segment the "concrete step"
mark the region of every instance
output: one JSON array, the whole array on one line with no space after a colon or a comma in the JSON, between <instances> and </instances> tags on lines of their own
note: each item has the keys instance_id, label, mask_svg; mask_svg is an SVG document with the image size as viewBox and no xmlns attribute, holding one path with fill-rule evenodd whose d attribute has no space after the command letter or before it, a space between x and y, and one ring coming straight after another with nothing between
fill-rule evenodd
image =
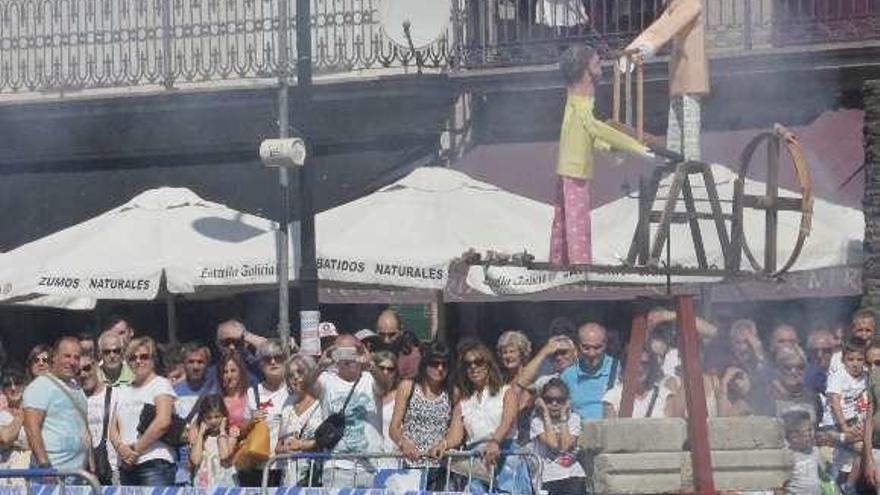
<instances>
[{"instance_id":1,"label":"concrete step","mask_svg":"<svg viewBox=\"0 0 880 495\"><path fill-rule=\"evenodd\" d=\"M680 452L686 449L687 432L685 420L681 418L665 418L637 419L626 418L597 421L584 421L579 442L581 448L597 452L610 453L664 452ZM783 431L780 422L776 418L762 417L738 417L734 418L709 418L710 448L717 451L760 450L780 449L784 447Z\"/></svg>"},{"instance_id":2,"label":"concrete step","mask_svg":"<svg viewBox=\"0 0 880 495\"><path fill-rule=\"evenodd\" d=\"M647 453L630 453L600 454L594 459L596 491L600 493L617 494L643 494L676 492L693 489L693 475L689 453L651 452ZM789 451L781 449L767 450L737 451L712 451L713 476L716 490L757 491L781 488L790 475L794 459Z\"/></svg>"}]
</instances>

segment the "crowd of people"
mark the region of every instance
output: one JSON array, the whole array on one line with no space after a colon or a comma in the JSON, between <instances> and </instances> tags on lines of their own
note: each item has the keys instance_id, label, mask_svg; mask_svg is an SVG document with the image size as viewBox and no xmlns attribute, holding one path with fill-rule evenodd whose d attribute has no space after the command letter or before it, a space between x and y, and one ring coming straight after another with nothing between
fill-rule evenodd
<instances>
[{"instance_id":1,"label":"crowd of people","mask_svg":"<svg viewBox=\"0 0 880 495\"><path fill-rule=\"evenodd\" d=\"M215 346L199 343L161 347L120 318L110 321L99 335L64 336L50 346L38 345L28 354L26 369L4 369L0 402L0 468L91 469L106 484L157 486L260 486L263 466L238 463L241 446L259 422L267 427L272 454L306 454L328 449L336 458L286 460L269 467L269 486L370 487L383 470L417 469L427 473L427 488L444 489L449 478L461 489L479 490L489 475L476 473L472 462L443 461L454 451L478 451L483 465L496 467L496 489L519 493L518 481L531 479L531 463L540 462L540 487L552 495L586 492L590 477L589 446L581 450L578 440L583 422L617 417L621 408L623 361L609 350L610 331L596 322L560 329L536 350L524 331L506 330L493 346L468 337L452 348L440 341L422 342L404 328L397 313L387 309L377 317L375 330L341 333L329 322L320 324L321 357L293 353L287 359L281 342L249 332L239 320L228 320L217 326ZM835 486L843 493L855 493L878 482L880 459L880 408L880 341L874 339L876 320L871 311L858 311L849 324L803 332L783 321L767 329L765 342L753 320L739 319L722 332L710 322L698 320L707 408L710 416L778 416L796 461L786 493L810 494ZM658 308L648 312L648 339L638 356L633 418L685 417L687 412L673 310ZM335 413L341 413L345 425L337 442L327 445L320 431ZM510 452L531 452L530 462ZM389 457L358 457L365 452Z\"/></svg>"}]
</instances>

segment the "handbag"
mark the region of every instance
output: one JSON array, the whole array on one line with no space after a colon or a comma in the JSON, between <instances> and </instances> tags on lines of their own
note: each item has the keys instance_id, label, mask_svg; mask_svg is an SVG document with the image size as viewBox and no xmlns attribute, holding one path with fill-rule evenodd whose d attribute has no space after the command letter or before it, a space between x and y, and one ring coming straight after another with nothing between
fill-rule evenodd
<instances>
[{"instance_id":1,"label":"handbag","mask_svg":"<svg viewBox=\"0 0 880 495\"><path fill-rule=\"evenodd\" d=\"M344 434L345 426L345 411L362 375L359 375L348 394L341 410L328 416L319 426L315 432L316 451L328 451L333 449L341 440Z\"/></svg>"},{"instance_id":2,"label":"handbag","mask_svg":"<svg viewBox=\"0 0 880 495\"><path fill-rule=\"evenodd\" d=\"M172 411L171 418L171 424L166 432L160 437L160 441L173 448L178 448L186 444L185 435L187 426L185 420ZM137 432L142 435L153 421L156 416L156 409L154 404L147 403L142 407L137 428Z\"/></svg>"},{"instance_id":3,"label":"handbag","mask_svg":"<svg viewBox=\"0 0 880 495\"><path fill-rule=\"evenodd\" d=\"M109 421L111 399L113 387L106 387L104 402L104 412L101 439L94 451L95 465L95 473L102 485L113 485L113 469L109 459L109 455L107 447L107 437Z\"/></svg>"},{"instance_id":4,"label":"handbag","mask_svg":"<svg viewBox=\"0 0 880 495\"><path fill-rule=\"evenodd\" d=\"M245 438L239 444L233 458L233 463L237 471L242 472L256 470L268 460L270 451L270 431L269 427L265 421L260 420L253 423ZM254 384L255 404L260 405L260 400L258 386Z\"/></svg>"}]
</instances>

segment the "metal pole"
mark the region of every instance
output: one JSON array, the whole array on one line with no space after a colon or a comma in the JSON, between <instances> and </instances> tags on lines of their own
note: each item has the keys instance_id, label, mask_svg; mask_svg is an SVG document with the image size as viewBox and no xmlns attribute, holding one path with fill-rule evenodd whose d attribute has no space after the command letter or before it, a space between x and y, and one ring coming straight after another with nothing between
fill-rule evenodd
<instances>
[{"instance_id":1,"label":"metal pole","mask_svg":"<svg viewBox=\"0 0 880 495\"><path fill-rule=\"evenodd\" d=\"M290 185L288 167L279 167L280 203L279 227L281 236L277 263L278 295L279 299L278 322L278 333L286 356L289 352L290 330L289 303L289 251L290 239L289 235L290 213ZM288 0L279 0L279 12L280 22L278 47L279 53L279 91L278 95L279 131L279 138L288 138L289 119L288 84L288 58L287 25L289 17L289 9Z\"/></svg>"},{"instance_id":2,"label":"metal pole","mask_svg":"<svg viewBox=\"0 0 880 495\"><path fill-rule=\"evenodd\" d=\"M316 173L313 152L308 152L304 165L300 168L299 195L300 201L301 243L300 247L301 263L299 270L300 304L300 327L301 335L316 335L320 314L318 307L318 276L316 260L315 229L315 211L313 199L313 189L316 183ZM303 137L308 140L310 133L310 116L312 101L312 75L311 54L312 50L310 0L296 0L297 91L299 98L298 123L305 135ZM311 343L309 347L312 353L316 351ZM303 341L303 351L307 347Z\"/></svg>"}]
</instances>

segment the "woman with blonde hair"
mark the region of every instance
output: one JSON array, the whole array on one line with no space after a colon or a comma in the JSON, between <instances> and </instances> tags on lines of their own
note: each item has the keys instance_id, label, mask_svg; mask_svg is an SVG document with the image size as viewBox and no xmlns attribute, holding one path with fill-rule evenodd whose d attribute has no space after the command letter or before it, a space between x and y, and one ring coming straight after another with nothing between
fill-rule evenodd
<instances>
[{"instance_id":1,"label":"woman with blonde hair","mask_svg":"<svg viewBox=\"0 0 880 495\"><path fill-rule=\"evenodd\" d=\"M506 384L512 385L512 392L516 395L517 413L517 422L516 427L519 444L523 445L530 442L530 424L535 396L534 391L521 386L517 379L524 368L531 358L532 350L532 344L524 332L517 330L509 330L502 333L498 340L496 348L502 367L502 375Z\"/></svg>"},{"instance_id":2,"label":"woman with blonde hair","mask_svg":"<svg viewBox=\"0 0 880 495\"><path fill-rule=\"evenodd\" d=\"M316 397L313 387L318 367L313 357L298 354L290 357L285 364L285 375L289 396L281 411L281 422L278 441L275 450L276 454L293 454L313 451L316 447L315 434L323 419L319 402ZM320 473L315 471L310 461L296 461L288 463L284 476L284 486L315 486L320 480Z\"/></svg>"},{"instance_id":3,"label":"woman with blonde hair","mask_svg":"<svg viewBox=\"0 0 880 495\"><path fill-rule=\"evenodd\" d=\"M175 454L172 448L160 440L171 425L176 395L169 380L156 374L157 348L155 341L149 337L140 337L132 340L127 348L127 360L134 374L134 379L130 385L121 387L118 393L116 406L110 420L109 435L111 443L118 453L120 464L120 477L122 485L152 486L173 486L175 475ZM142 413L147 404L155 407L155 414L144 430L141 424Z\"/></svg>"}]
</instances>

